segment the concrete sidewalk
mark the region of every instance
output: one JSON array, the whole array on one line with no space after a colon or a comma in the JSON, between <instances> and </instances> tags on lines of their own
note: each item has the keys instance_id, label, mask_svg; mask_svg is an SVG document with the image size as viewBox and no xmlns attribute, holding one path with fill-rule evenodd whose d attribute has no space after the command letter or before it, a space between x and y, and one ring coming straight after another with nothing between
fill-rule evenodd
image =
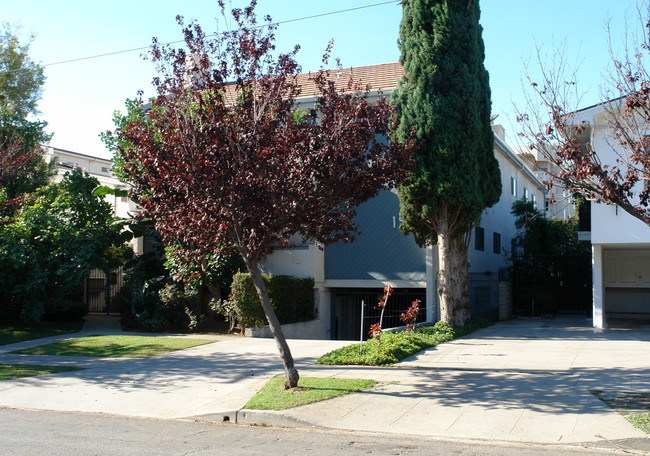
<instances>
[{"instance_id":1,"label":"concrete sidewalk","mask_svg":"<svg viewBox=\"0 0 650 456\"><path fill-rule=\"evenodd\" d=\"M650 451L650 441L647 435L631 426L626 420L591 394L588 390L637 391L650 392L650 331L611 330L598 332L577 319L521 320L502 323L449 343L424 351L392 368L340 367L317 367L312 363L319 356L348 342L293 340L289 343L302 376L370 378L383 382L382 386L373 390L279 412L242 411L246 402L270 377L283 373L274 340L221 336L214 343L146 359L103 359L17 355L8 353L13 347L1 347L0 363L64 364L85 367L82 371L0 382L0 406L6 407L107 413L164 418L181 418L301 426L425 435L434 437L556 444L574 444L629 448Z\"/></svg>"},{"instance_id":2,"label":"concrete sidewalk","mask_svg":"<svg viewBox=\"0 0 650 456\"><path fill-rule=\"evenodd\" d=\"M506 322L477 332L469 336L425 351L399 364L399 368L381 370L354 368L335 374L340 376L367 377L392 383L376 390L329 401L325 407L314 404L289 410L285 414L297 420L319 426L453 438L546 443L588 443L609 445L608 441L650 450L649 436L633 427L621 416L591 394L588 390L631 391L650 392L650 332L626 331L596 332L574 320L532 321ZM325 373L310 369L312 375Z\"/></svg>"}]
</instances>

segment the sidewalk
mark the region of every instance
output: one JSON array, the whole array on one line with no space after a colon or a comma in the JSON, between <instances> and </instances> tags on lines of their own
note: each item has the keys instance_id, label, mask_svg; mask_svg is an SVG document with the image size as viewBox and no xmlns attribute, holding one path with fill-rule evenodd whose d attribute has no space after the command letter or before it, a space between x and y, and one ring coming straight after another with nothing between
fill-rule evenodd
<instances>
[{"instance_id":1,"label":"sidewalk","mask_svg":"<svg viewBox=\"0 0 650 456\"><path fill-rule=\"evenodd\" d=\"M543 322L538 320L503 323L477 332L466 337L425 351L401 363L399 367L380 371L353 367L336 375L368 377L387 382L396 382L375 390L350 397L333 399L322 406L315 404L289 410L284 414L305 423L336 428L424 435L448 438L567 444L620 442L650 450L649 436L633 427L621 416L591 394L588 390L639 391L650 392L650 332L612 331L596 334L591 328L565 326L573 321ZM321 374L315 369L310 369L309 374Z\"/></svg>"},{"instance_id":2,"label":"sidewalk","mask_svg":"<svg viewBox=\"0 0 650 456\"><path fill-rule=\"evenodd\" d=\"M354 430L426 435L441 438L473 439L552 444L577 444L650 450L648 435L634 428L621 416L591 394L588 390L641 391L650 392L650 331L613 330L597 332L575 319L507 321L466 337L425 351L391 368L345 367L323 367L312 364L321 354L348 343L343 341L291 340L289 344L302 376L322 376L372 378L384 384L373 390L279 412L241 410L246 402L271 376L283 374L274 340L221 336L214 343L146 359L104 359L18 355L5 353L18 347L0 347L0 363L62 364L86 367L82 371L0 382L0 406L6 407L105 413L164 418L180 418ZM84 331L66 337L76 337L90 332Z\"/></svg>"}]
</instances>

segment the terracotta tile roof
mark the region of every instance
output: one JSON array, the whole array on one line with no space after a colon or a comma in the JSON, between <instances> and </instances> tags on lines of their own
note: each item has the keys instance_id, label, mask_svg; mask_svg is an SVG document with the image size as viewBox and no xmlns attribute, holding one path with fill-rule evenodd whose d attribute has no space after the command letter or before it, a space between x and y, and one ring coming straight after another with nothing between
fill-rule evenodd
<instances>
[{"instance_id":1,"label":"terracotta tile roof","mask_svg":"<svg viewBox=\"0 0 650 456\"><path fill-rule=\"evenodd\" d=\"M386 94L390 93L396 86L398 81L403 74L403 68L399 62L365 66L351 67L330 70L329 75L329 79L336 81L336 88L340 91L344 91L347 87L351 77L354 82L360 82L363 86L369 85L372 91L382 90ZM317 96L319 94L312 78L319 72L309 72L296 75L298 85L301 86L301 93L297 99L303 99ZM231 84L226 87L226 99L234 101L236 98L235 93L235 86Z\"/></svg>"},{"instance_id":2,"label":"terracotta tile roof","mask_svg":"<svg viewBox=\"0 0 650 456\"><path fill-rule=\"evenodd\" d=\"M369 85L372 91L381 90L385 92L391 92L396 86L398 81L403 74L403 68L399 62L356 67L352 67L330 70L328 79L335 80L337 89L344 90L351 78L355 82L359 82L364 86ZM317 74L316 72L297 74L297 80L302 89L299 98L305 98L312 97L317 95L316 87L311 77Z\"/></svg>"}]
</instances>

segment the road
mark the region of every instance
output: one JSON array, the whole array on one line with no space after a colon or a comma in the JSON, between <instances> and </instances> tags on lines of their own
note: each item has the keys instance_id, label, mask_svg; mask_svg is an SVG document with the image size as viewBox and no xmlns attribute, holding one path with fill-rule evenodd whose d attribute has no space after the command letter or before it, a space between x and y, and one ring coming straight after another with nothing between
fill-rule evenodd
<instances>
[{"instance_id":1,"label":"road","mask_svg":"<svg viewBox=\"0 0 650 456\"><path fill-rule=\"evenodd\" d=\"M611 451L538 445L497 445L480 442L451 442L408 436L308 429L290 429L190 421L145 419L107 415L4 409L0 409L0 455L5 456L55 456L100 455L104 456L153 455L306 455L431 455L486 456L498 455L537 456L572 456L592 454L616 454Z\"/></svg>"}]
</instances>

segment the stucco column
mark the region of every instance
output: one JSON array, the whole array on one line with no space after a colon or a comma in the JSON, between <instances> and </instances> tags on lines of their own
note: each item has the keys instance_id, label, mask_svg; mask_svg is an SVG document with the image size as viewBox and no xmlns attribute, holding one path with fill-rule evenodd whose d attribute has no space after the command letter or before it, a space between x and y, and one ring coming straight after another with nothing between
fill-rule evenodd
<instances>
[{"instance_id":1,"label":"stucco column","mask_svg":"<svg viewBox=\"0 0 650 456\"><path fill-rule=\"evenodd\" d=\"M325 267L324 262L325 256L323 246L315 242L311 247L313 251L314 265L314 281L315 303L318 314L318 319L320 323L320 331L319 338L326 340L331 339L332 335L331 310L331 294L325 286Z\"/></svg>"},{"instance_id":2,"label":"stucco column","mask_svg":"<svg viewBox=\"0 0 650 456\"><path fill-rule=\"evenodd\" d=\"M604 295L603 274L602 246L596 244L592 246L592 268L593 310L593 327L601 329L606 328Z\"/></svg>"},{"instance_id":3,"label":"stucco column","mask_svg":"<svg viewBox=\"0 0 650 456\"><path fill-rule=\"evenodd\" d=\"M426 300L427 304L426 313L426 322L436 322L439 318L439 314L437 302L437 285L438 263L438 249L437 245L428 246L425 247L426 270L425 268L426 282Z\"/></svg>"}]
</instances>

